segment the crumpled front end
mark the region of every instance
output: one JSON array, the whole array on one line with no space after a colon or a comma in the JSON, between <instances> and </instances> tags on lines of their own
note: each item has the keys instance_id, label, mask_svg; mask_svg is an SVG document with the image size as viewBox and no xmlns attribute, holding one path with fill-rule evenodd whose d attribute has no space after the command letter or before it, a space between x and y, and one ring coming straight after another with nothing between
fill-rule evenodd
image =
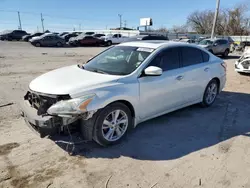
<instances>
[{"instance_id":1,"label":"crumpled front end","mask_svg":"<svg viewBox=\"0 0 250 188\"><path fill-rule=\"evenodd\" d=\"M29 90L25 96L24 95L24 100L22 100L20 104L21 110L21 114L24 118L26 122L29 127L43 138L43 137L48 136L52 136L59 133L63 131L63 127L69 125L73 123L81 118L83 119L87 119L91 117L92 113L86 112L81 114L75 115L67 115L63 116L57 115L52 115L47 112L50 107L61 101L66 101L71 99L72 98L68 95L50 95L42 94L30 91Z\"/></svg>"},{"instance_id":2,"label":"crumpled front end","mask_svg":"<svg viewBox=\"0 0 250 188\"><path fill-rule=\"evenodd\" d=\"M247 54L243 55L237 62L236 60L235 67L235 71L245 73L250 73L250 54Z\"/></svg>"}]
</instances>

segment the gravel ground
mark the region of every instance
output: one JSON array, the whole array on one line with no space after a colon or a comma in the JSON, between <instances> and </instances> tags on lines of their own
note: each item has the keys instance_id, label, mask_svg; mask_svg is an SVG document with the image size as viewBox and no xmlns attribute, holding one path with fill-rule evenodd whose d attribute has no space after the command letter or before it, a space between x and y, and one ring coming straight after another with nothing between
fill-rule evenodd
<instances>
[{"instance_id":1,"label":"gravel ground","mask_svg":"<svg viewBox=\"0 0 250 188\"><path fill-rule=\"evenodd\" d=\"M41 139L28 128L21 117L18 107L18 101L21 100L27 89L29 82L39 75L53 69L68 65L85 62L91 57L105 48L36 48L24 42L0 42L0 182L0 188L12 187L19 188L61 188L72 187L91 188L120 187L143 188L187 188L191 187L222 188L250 187L250 140L249 136L250 128L249 120L250 114L250 77L237 74L234 70L234 63L238 56L232 54L226 61L228 68L227 76L228 80L225 88L213 106L209 108L201 108L197 105L180 110L140 124L121 144L107 148L102 148L94 143L86 143L76 146L76 155L71 156L67 153L66 145L57 143L49 139ZM59 139L67 140L68 136Z\"/></svg>"}]
</instances>

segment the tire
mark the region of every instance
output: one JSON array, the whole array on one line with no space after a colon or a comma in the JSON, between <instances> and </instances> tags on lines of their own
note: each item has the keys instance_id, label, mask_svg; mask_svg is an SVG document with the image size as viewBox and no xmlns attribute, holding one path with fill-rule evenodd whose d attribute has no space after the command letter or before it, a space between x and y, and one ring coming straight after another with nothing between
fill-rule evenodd
<instances>
[{"instance_id":1,"label":"tire","mask_svg":"<svg viewBox=\"0 0 250 188\"><path fill-rule=\"evenodd\" d=\"M125 137L129 130L133 127L131 111L130 110L125 104L116 102L110 105L101 110L96 118L93 131L93 138L96 142L102 146L107 147L105 146L113 145L118 143ZM116 119L121 119L123 119L119 121L124 121L124 122L120 124L116 124L112 121ZM117 114L118 114L118 118L115 118L115 114L113 117L112 113ZM104 120L109 123L109 125L105 124L104 125ZM120 135L117 134L119 133Z\"/></svg>"},{"instance_id":2,"label":"tire","mask_svg":"<svg viewBox=\"0 0 250 188\"><path fill-rule=\"evenodd\" d=\"M112 45L112 41L107 41L106 45L107 43L107 46L111 46Z\"/></svg>"},{"instance_id":3,"label":"tire","mask_svg":"<svg viewBox=\"0 0 250 188\"><path fill-rule=\"evenodd\" d=\"M214 54L213 51L214 50L209 49L211 50L207 50L211 53Z\"/></svg>"},{"instance_id":4,"label":"tire","mask_svg":"<svg viewBox=\"0 0 250 188\"><path fill-rule=\"evenodd\" d=\"M62 43L61 42L57 42L56 45L58 47L62 47Z\"/></svg>"},{"instance_id":5,"label":"tire","mask_svg":"<svg viewBox=\"0 0 250 188\"><path fill-rule=\"evenodd\" d=\"M223 57L228 57L229 53L230 53L229 49L226 49L224 53L223 52Z\"/></svg>"},{"instance_id":6,"label":"tire","mask_svg":"<svg viewBox=\"0 0 250 188\"><path fill-rule=\"evenodd\" d=\"M208 107L212 105L214 103L219 92L219 86L218 82L214 79L212 79L208 84L206 88L203 96L203 100L201 104L204 107ZM209 88L210 90L213 86L217 86L215 87L217 88L213 89L213 96L211 95L212 93L209 93ZM209 94L211 97L210 99L212 100L208 100L209 95L208 97Z\"/></svg>"},{"instance_id":7,"label":"tire","mask_svg":"<svg viewBox=\"0 0 250 188\"><path fill-rule=\"evenodd\" d=\"M8 41L12 41L13 40L12 37L8 37L7 39Z\"/></svg>"},{"instance_id":8,"label":"tire","mask_svg":"<svg viewBox=\"0 0 250 188\"><path fill-rule=\"evenodd\" d=\"M37 47L41 47L41 45L38 41L37 43L35 43L36 48Z\"/></svg>"}]
</instances>

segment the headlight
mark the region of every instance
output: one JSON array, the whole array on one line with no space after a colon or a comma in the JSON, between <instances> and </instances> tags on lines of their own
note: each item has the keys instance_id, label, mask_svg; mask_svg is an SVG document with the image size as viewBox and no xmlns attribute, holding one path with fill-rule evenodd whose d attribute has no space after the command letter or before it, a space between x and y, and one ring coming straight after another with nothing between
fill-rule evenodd
<instances>
[{"instance_id":1,"label":"headlight","mask_svg":"<svg viewBox=\"0 0 250 188\"><path fill-rule=\"evenodd\" d=\"M83 113L87 111L87 108L88 104L92 101L95 96L95 94L91 94L82 97L58 102L50 107L47 111L48 114L53 115L75 115Z\"/></svg>"}]
</instances>

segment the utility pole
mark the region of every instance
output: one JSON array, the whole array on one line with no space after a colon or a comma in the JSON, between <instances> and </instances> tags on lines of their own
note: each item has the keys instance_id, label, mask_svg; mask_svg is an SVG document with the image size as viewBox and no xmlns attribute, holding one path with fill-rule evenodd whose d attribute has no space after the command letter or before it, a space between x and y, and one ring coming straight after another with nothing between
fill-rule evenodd
<instances>
[{"instance_id":1,"label":"utility pole","mask_svg":"<svg viewBox=\"0 0 250 188\"><path fill-rule=\"evenodd\" d=\"M119 14L118 15L120 19L120 31L122 28L122 16L123 15Z\"/></svg>"},{"instance_id":2,"label":"utility pole","mask_svg":"<svg viewBox=\"0 0 250 188\"><path fill-rule=\"evenodd\" d=\"M42 13L41 14L41 19L42 29L44 33L44 21Z\"/></svg>"},{"instance_id":3,"label":"utility pole","mask_svg":"<svg viewBox=\"0 0 250 188\"><path fill-rule=\"evenodd\" d=\"M20 17L20 12L18 10L18 14L19 24L19 29L22 30L21 18Z\"/></svg>"},{"instance_id":4,"label":"utility pole","mask_svg":"<svg viewBox=\"0 0 250 188\"><path fill-rule=\"evenodd\" d=\"M213 39L215 35L215 32L217 20L218 15L220 6L220 0L217 0L216 5L216 9L214 17L213 26L211 35L211 39Z\"/></svg>"},{"instance_id":5,"label":"utility pole","mask_svg":"<svg viewBox=\"0 0 250 188\"><path fill-rule=\"evenodd\" d=\"M125 29L127 26L127 22L128 21L124 20L124 25Z\"/></svg>"}]
</instances>

